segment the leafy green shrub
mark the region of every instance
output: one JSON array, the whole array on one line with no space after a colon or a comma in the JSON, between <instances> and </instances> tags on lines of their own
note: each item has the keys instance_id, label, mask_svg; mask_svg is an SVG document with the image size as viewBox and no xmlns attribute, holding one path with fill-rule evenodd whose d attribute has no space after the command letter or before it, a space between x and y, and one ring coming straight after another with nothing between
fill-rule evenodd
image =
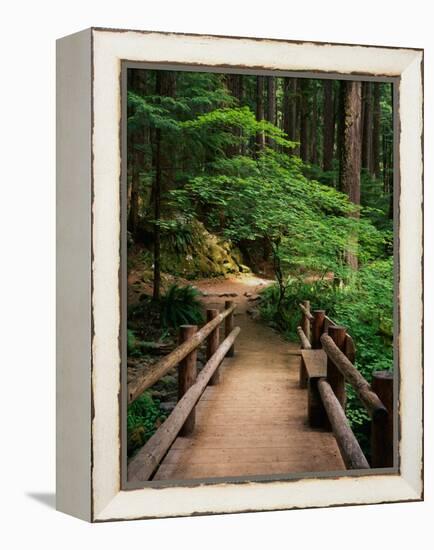
<instances>
[{"instance_id":1,"label":"leafy green shrub","mask_svg":"<svg viewBox=\"0 0 434 550\"><path fill-rule=\"evenodd\" d=\"M324 309L329 313L337 299L336 296L337 290L332 281L325 279L320 279L307 283L302 278L287 277L285 293L280 313L278 309L279 290L277 285L272 285L266 288L262 294L263 299L260 306L261 317L267 322L280 330L292 339L297 338L296 328L301 323L301 312L298 304L305 300L309 300L311 304L311 309Z\"/></svg>"},{"instance_id":2,"label":"leafy green shrub","mask_svg":"<svg viewBox=\"0 0 434 550\"><path fill-rule=\"evenodd\" d=\"M164 327L177 327L182 324L201 324L204 320L203 307L198 298L201 294L197 289L190 285L184 286L173 284L161 298L160 307L161 305L161 322Z\"/></svg>"},{"instance_id":3,"label":"leafy green shrub","mask_svg":"<svg viewBox=\"0 0 434 550\"><path fill-rule=\"evenodd\" d=\"M154 434L156 430L166 417L160 409L160 404L159 400L153 399L149 393L145 392L128 406L127 419L127 444L129 456L137 449L144 445L149 438Z\"/></svg>"}]
</instances>

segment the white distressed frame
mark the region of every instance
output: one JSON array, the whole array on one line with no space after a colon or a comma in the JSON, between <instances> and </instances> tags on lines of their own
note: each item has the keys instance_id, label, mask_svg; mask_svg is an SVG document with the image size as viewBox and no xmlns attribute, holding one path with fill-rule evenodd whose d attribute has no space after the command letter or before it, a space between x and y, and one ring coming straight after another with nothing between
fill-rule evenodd
<instances>
[{"instance_id":1,"label":"white distressed frame","mask_svg":"<svg viewBox=\"0 0 434 550\"><path fill-rule=\"evenodd\" d=\"M58 41L58 376L58 509L90 521L99 521L322 506L420 500L423 494L422 341L422 223L423 51L409 49L291 42L261 39L220 37L102 29L89 29ZM120 429L120 353L118 340L120 325L120 208L121 154L120 131L121 107L121 65L125 61L194 65L210 67L247 67L270 70L400 77L399 126L400 201L399 206L399 306L400 324L399 347L400 368L399 393L400 432L399 445L400 466L397 474L376 474L335 479L319 478L240 483L221 483L128 490L121 490ZM71 279L71 269L79 274Z\"/></svg>"}]
</instances>

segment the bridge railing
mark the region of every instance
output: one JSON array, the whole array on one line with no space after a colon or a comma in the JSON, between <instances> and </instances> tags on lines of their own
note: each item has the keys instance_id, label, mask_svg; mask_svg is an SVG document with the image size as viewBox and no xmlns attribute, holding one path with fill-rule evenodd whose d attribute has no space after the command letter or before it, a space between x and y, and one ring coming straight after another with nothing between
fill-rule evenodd
<instances>
[{"instance_id":1,"label":"bridge railing","mask_svg":"<svg viewBox=\"0 0 434 550\"><path fill-rule=\"evenodd\" d=\"M184 325L180 327L180 342L178 347L160 361L155 364L141 377L134 384L130 384L128 395L128 403L132 403L139 396L173 368L178 366L178 402L169 416L154 434L128 463L128 481L146 481L150 479L178 435L190 435L195 429L195 408L208 384L214 385L219 383L219 367L225 357L234 355L234 343L240 331L239 327L233 327L233 318L236 307L234 301L226 301L224 310L220 312L216 309L207 309L207 322L199 331L197 325ZM197 376L197 349L206 340L207 347L207 362ZM224 338L219 344L219 330L224 321Z\"/></svg>"},{"instance_id":2,"label":"bridge railing","mask_svg":"<svg viewBox=\"0 0 434 550\"><path fill-rule=\"evenodd\" d=\"M323 350L325 366L321 374L314 372L308 384L304 382L309 376L303 359L300 369L300 382L308 386L308 407L316 407L315 414L308 410L309 419L315 419L315 427L321 425L332 429L345 464L348 469L360 469L374 467L393 467L393 377L391 372L385 371L374 372L371 385L354 366L356 354L354 341L344 327L338 325L321 310L310 311L310 302L306 301L300 304L302 315L302 324L297 329L303 350ZM346 384L350 384L371 417L371 467L366 459L355 436L352 431L345 413L346 403Z\"/></svg>"}]
</instances>

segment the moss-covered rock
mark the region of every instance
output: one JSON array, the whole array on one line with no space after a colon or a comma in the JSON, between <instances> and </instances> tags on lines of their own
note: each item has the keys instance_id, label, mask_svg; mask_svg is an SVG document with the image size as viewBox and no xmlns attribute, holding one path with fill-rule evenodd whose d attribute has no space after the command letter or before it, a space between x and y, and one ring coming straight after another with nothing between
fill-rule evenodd
<instances>
[{"instance_id":1,"label":"moss-covered rock","mask_svg":"<svg viewBox=\"0 0 434 550\"><path fill-rule=\"evenodd\" d=\"M208 232L202 223L196 221L191 224L192 238L191 243L183 252L175 251L170 242L163 242L162 247L162 271L189 279L223 276L230 274L235 274L248 271L248 269L242 262L242 256L239 250L230 243Z\"/></svg>"}]
</instances>

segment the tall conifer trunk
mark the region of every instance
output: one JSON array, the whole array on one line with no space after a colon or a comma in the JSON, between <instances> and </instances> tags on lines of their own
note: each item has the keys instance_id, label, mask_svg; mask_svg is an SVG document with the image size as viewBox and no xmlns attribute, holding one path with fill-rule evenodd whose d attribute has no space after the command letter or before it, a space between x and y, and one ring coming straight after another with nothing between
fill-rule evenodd
<instances>
[{"instance_id":1,"label":"tall conifer trunk","mask_svg":"<svg viewBox=\"0 0 434 550\"><path fill-rule=\"evenodd\" d=\"M291 132L292 131L291 124L292 120L291 119L292 112L291 114L291 80L289 77L285 77L283 81L283 90L282 111L282 115L283 129L290 140Z\"/></svg>"},{"instance_id":2,"label":"tall conifer trunk","mask_svg":"<svg viewBox=\"0 0 434 550\"><path fill-rule=\"evenodd\" d=\"M267 119L271 124L276 125L276 80L274 76L269 76L267 79L267 85L268 83L267 90ZM275 145L273 138L267 138L267 145L270 147L274 147Z\"/></svg>"},{"instance_id":3,"label":"tall conifer trunk","mask_svg":"<svg viewBox=\"0 0 434 550\"><path fill-rule=\"evenodd\" d=\"M349 81L344 81L343 86L343 138L341 152L341 188L348 196L351 202L356 205L360 205L360 179L361 157L361 82ZM355 250L357 247L357 237L355 234L352 239L351 246L354 250L348 250L347 257L347 263L352 269L357 270L358 266L357 254ZM359 217L358 209L352 216Z\"/></svg>"},{"instance_id":4,"label":"tall conifer trunk","mask_svg":"<svg viewBox=\"0 0 434 550\"><path fill-rule=\"evenodd\" d=\"M308 97L309 79L302 79L300 82L300 156L303 161L306 162L309 160L309 132L308 128L309 120L308 101Z\"/></svg>"},{"instance_id":5,"label":"tall conifer trunk","mask_svg":"<svg viewBox=\"0 0 434 550\"><path fill-rule=\"evenodd\" d=\"M289 136L291 140L296 141L297 139L297 106L298 84L298 78L291 78L291 96L292 98L290 112L290 132Z\"/></svg>"},{"instance_id":6,"label":"tall conifer trunk","mask_svg":"<svg viewBox=\"0 0 434 550\"><path fill-rule=\"evenodd\" d=\"M332 170L332 165L333 161L335 125L334 114L333 85L333 80L323 80L324 98L324 105L323 110L324 116L323 151L323 170L328 171Z\"/></svg>"},{"instance_id":7,"label":"tall conifer trunk","mask_svg":"<svg viewBox=\"0 0 434 550\"><path fill-rule=\"evenodd\" d=\"M310 144L311 150L310 159L311 163L317 165L318 163L318 92L317 87L315 81L313 82L312 99L311 126L310 127Z\"/></svg>"},{"instance_id":8,"label":"tall conifer trunk","mask_svg":"<svg viewBox=\"0 0 434 550\"><path fill-rule=\"evenodd\" d=\"M140 198L140 174L146 170L146 160L144 152L144 146L149 138L149 127L143 125L143 127L136 129L130 142L136 144L128 153L130 157L130 166L131 184L128 195L129 197L128 228L135 242L138 236ZM146 95L147 77L146 71L134 69L130 69L128 73L128 89L143 97Z\"/></svg>"},{"instance_id":9,"label":"tall conifer trunk","mask_svg":"<svg viewBox=\"0 0 434 550\"><path fill-rule=\"evenodd\" d=\"M228 89L232 96L237 99L238 105L240 106L243 104L244 88L243 76L235 74L229 74L225 76ZM242 130L239 128L234 128L233 132L239 140L239 144L229 148L228 152L230 156L246 153L241 139L242 135Z\"/></svg>"},{"instance_id":10,"label":"tall conifer trunk","mask_svg":"<svg viewBox=\"0 0 434 550\"><path fill-rule=\"evenodd\" d=\"M362 85L362 160L361 162L362 168L366 169L369 173L373 173L372 152L372 86L371 82L364 82Z\"/></svg>"},{"instance_id":11,"label":"tall conifer trunk","mask_svg":"<svg viewBox=\"0 0 434 550\"><path fill-rule=\"evenodd\" d=\"M265 76L256 76L256 117L257 121L261 121L265 119L264 112L264 86ZM265 145L265 139L264 132L258 132L256 135L256 144L258 151L264 150Z\"/></svg>"},{"instance_id":12,"label":"tall conifer trunk","mask_svg":"<svg viewBox=\"0 0 434 550\"><path fill-rule=\"evenodd\" d=\"M373 117L372 140L372 173L374 177L379 178L380 176L380 147L381 125L380 93L381 93L380 83L373 83Z\"/></svg>"},{"instance_id":13,"label":"tall conifer trunk","mask_svg":"<svg viewBox=\"0 0 434 550\"><path fill-rule=\"evenodd\" d=\"M154 242L153 297L156 301L160 298L161 290L161 233L159 225L161 218L161 206L162 191L167 188L168 183L173 181L174 177L173 151L171 146L168 142L164 130L157 128L155 134L155 147L154 160L155 176L152 190L154 209L154 229L153 238ZM174 97L176 92L176 73L168 71L156 71L156 95L164 97Z\"/></svg>"}]
</instances>

